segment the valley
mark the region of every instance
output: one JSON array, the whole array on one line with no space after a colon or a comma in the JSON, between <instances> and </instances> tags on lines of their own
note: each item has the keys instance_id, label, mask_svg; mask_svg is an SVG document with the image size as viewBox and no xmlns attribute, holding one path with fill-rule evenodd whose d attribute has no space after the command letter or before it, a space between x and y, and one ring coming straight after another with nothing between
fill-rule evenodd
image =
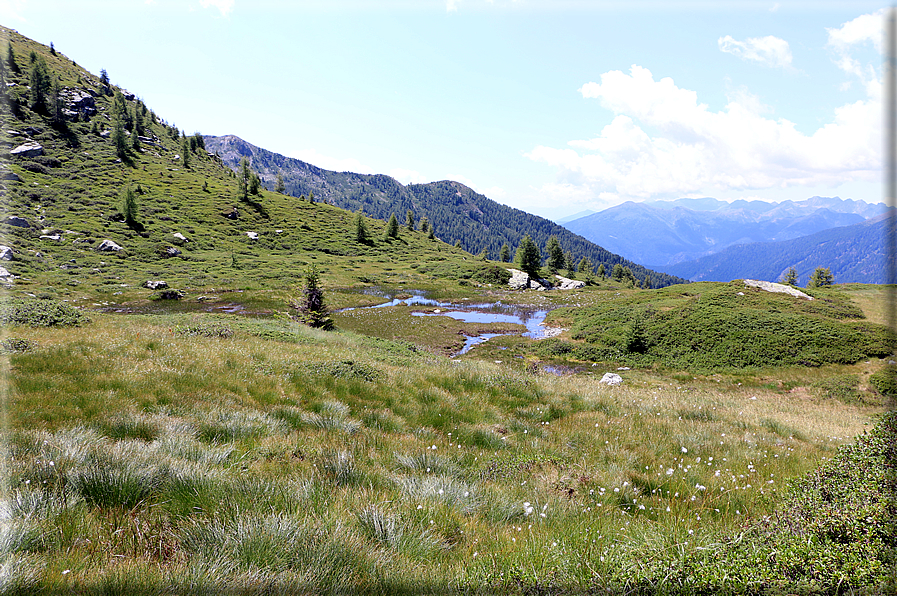
<instances>
[{"instance_id":1,"label":"valley","mask_svg":"<svg viewBox=\"0 0 897 596\"><path fill-rule=\"evenodd\" d=\"M343 174L295 164L317 176L297 196L271 190L211 149L210 138L180 130L129 93L44 45L3 27L2 180L0 343L2 374L2 483L0 493L0 594L486 594L892 593L897 559L893 350L894 333L887 328L887 286L843 283L806 291L812 300L750 288L743 281L680 283L584 240L558 234L563 248L607 267L631 263L630 278L561 269L587 283L576 289L512 290L508 263L493 250L528 233L523 223L510 235L483 236L505 212L456 181L404 186L388 177ZM58 84L93 107L58 117L32 99L27 82L41 60ZM315 329L300 322L310 274L317 276L334 330ZM515 222L531 222L540 247L557 229L521 212ZM465 234L443 237L419 226L424 215L446 231L453 220ZM383 221L408 211L413 213L403 226ZM555 280L553 270L539 262L538 277ZM358 191L325 194L324 183ZM32 142L42 151L15 151Z\"/></svg>"}]
</instances>

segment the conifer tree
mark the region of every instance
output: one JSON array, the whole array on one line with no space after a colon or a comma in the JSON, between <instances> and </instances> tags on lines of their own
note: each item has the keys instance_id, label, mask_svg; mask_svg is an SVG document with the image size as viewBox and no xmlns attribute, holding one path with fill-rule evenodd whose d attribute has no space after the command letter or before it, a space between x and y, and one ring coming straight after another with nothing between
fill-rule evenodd
<instances>
[{"instance_id":1,"label":"conifer tree","mask_svg":"<svg viewBox=\"0 0 897 596\"><path fill-rule=\"evenodd\" d=\"M556 236L552 235L549 238L546 244L547 262L546 264L551 272L554 273L563 268L565 259L563 251L559 242Z\"/></svg>"},{"instance_id":2,"label":"conifer tree","mask_svg":"<svg viewBox=\"0 0 897 596\"><path fill-rule=\"evenodd\" d=\"M652 281L650 275L647 275L642 285L643 289L652 289Z\"/></svg>"},{"instance_id":3,"label":"conifer tree","mask_svg":"<svg viewBox=\"0 0 897 596\"><path fill-rule=\"evenodd\" d=\"M114 119L111 137L118 158L124 161L129 158L127 144L123 122L119 119Z\"/></svg>"},{"instance_id":4,"label":"conifer tree","mask_svg":"<svg viewBox=\"0 0 897 596\"><path fill-rule=\"evenodd\" d=\"M415 224L414 215L412 210L408 210L406 213L406 228L410 231L415 231Z\"/></svg>"},{"instance_id":5,"label":"conifer tree","mask_svg":"<svg viewBox=\"0 0 897 596\"><path fill-rule=\"evenodd\" d=\"M564 253L565 267L567 269L568 275L572 277L576 272L576 263L573 256L572 251L567 251Z\"/></svg>"},{"instance_id":6,"label":"conifer tree","mask_svg":"<svg viewBox=\"0 0 897 596\"><path fill-rule=\"evenodd\" d=\"M614 281L618 281L618 282L623 280L623 266L618 263L614 265L612 270L611 277Z\"/></svg>"},{"instance_id":7,"label":"conifer tree","mask_svg":"<svg viewBox=\"0 0 897 596\"><path fill-rule=\"evenodd\" d=\"M29 97L32 109L43 114L47 112L47 107L46 103L50 93L52 83L48 68L45 61L42 56L33 61L30 76L30 82Z\"/></svg>"},{"instance_id":8,"label":"conifer tree","mask_svg":"<svg viewBox=\"0 0 897 596\"><path fill-rule=\"evenodd\" d=\"M139 210L136 193L129 185L127 188L123 190L121 197L122 201L122 212L125 218L125 222L128 226L133 228L139 226Z\"/></svg>"},{"instance_id":9,"label":"conifer tree","mask_svg":"<svg viewBox=\"0 0 897 596\"><path fill-rule=\"evenodd\" d=\"M315 265L311 265L304 273L304 287L302 291L303 297L300 302L292 301L291 305L299 311L299 320L310 327L328 330L333 329L333 323L329 316L329 310L325 302L323 291L320 287L319 275Z\"/></svg>"},{"instance_id":10,"label":"conifer tree","mask_svg":"<svg viewBox=\"0 0 897 596\"><path fill-rule=\"evenodd\" d=\"M355 238L358 243L368 243L368 232L362 211L360 209L356 212L355 219Z\"/></svg>"},{"instance_id":11,"label":"conifer tree","mask_svg":"<svg viewBox=\"0 0 897 596\"><path fill-rule=\"evenodd\" d=\"M504 243L501 248L499 258L500 261L505 263L509 262L510 258L510 249L508 244Z\"/></svg>"},{"instance_id":12,"label":"conifer tree","mask_svg":"<svg viewBox=\"0 0 897 596\"><path fill-rule=\"evenodd\" d=\"M431 240L435 239L435 227L431 225L430 225L428 229L427 237Z\"/></svg>"},{"instance_id":13,"label":"conifer tree","mask_svg":"<svg viewBox=\"0 0 897 596\"><path fill-rule=\"evenodd\" d=\"M527 233L521 240L515 255L515 261L520 269L528 274L532 277L538 277L538 271L541 265L541 255L537 245L533 241Z\"/></svg>"},{"instance_id":14,"label":"conifer tree","mask_svg":"<svg viewBox=\"0 0 897 596\"><path fill-rule=\"evenodd\" d=\"M282 194L284 194L286 189L283 177L281 173L278 173L276 179L275 188L275 192Z\"/></svg>"},{"instance_id":15,"label":"conifer tree","mask_svg":"<svg viewBox=\"0 0 897 596\"><path fill-rule=\"evenodd\" d=\"M798 285L798 278L796 269L793 267L789 267L789 268L782 278L781 283L795 287Z\"/></svg>"},{"instance_id":16,"label":"conifer tree","mask_svg":"<svg viewBox=\"0 0 897 596\"><path fill-rule=\"evenodd\" d=\"M260 191L261 183L260 179L257 173L252 172L249 183L249 193L255 195L259 195Z\"/></svg>"},{"instance_id":17,"label":"conifer tree","mask_svg":"<svg viewBox=\"0 0 897 596\"><path fill-rule=\"evenodd\" d=\"M429 231L430 225L427 217L423 216L420 221L419 227L420 231L424 233L428 233Z\"/></svg>"},{"instance_id":18,"label":"conifer tree","mask_svg":"<svg viewBox=\"0 0 897 596\"><path fill-rule=\"evenodd\" d=\"M104 67L100 71L100 83L105 87L109 87L110 83L108 73Z\"/></svg>"},{"instance_id":19,"label":"conifer tree","mask_svg":"<svg viewBox=\"0 0 897 596\"><path fill-rule=\"evenodd\" d=\"M182 142L182 164L185 169L190 167L190 157L189 143L185 138Z\"/></svg>"},{"instance_id":20,"label":"conifer tree","mask_svg":"<svg viewBox=\"0 0 897 596\"><path fill-rule=\"evenodd\" d=\"M244 201L244 202L248 200L249 183L251 174L249 167L249 163L246 157L242 157L240 163L240 167L238 175L238 193L240 200Z\"/></svg>"},{"instance_id":21,"label":"conifer tree","mask_svg":"<svg viewBox=\"0 0 897 596\"><path fill-rule=\"evenodd\" d=\"M63 111L64 103L61 95L61 91L58 80L54 78L52 84L50 94L50 115L54 124L61 124L64 120L64 116Z\"/></svg>"},{"instance_id":22,"label":"conifer tree","mask_svg":"<svg viewBox=\"0 0 897 596\"><path fill-rule=\"evenodd\" d=\"M600 263L598 269L596 273L598 277L602 280L605 279L606 275L606 271L604 263Z\"/></svg>"},{"instance_id":23,"label":"conifer tree","mask_svg":"<svg viewBox=\"0 0 897 596\"><path fill-rule=\"evenodd\" d=\"M398 238L398 233L399 227L397 219L394 213L393 213L388 221L385 233L386 237L391 238Z\"/></svg>"},{"instance_id":24,"label":"conifer tree","mask_svg":"<svg viewBox=\"0 0 897 596\"><path fill-rule=\"evenodd\" d=\"M309 196L309 200L310 204L315 204L315 200L313 192L310 192Z\"/></svg>"},{"instance_id":25,"label":"conifer tree","mask_svg":"<svg viewBox=\"0 0 897 596\"><path fill-rule=\"evenodd\" d=\"M817 267L811 276L807 286L809 288L814 288L834 285L833 284L833 275L830 270L830 268Z\"/></svg>"}]
</instances>

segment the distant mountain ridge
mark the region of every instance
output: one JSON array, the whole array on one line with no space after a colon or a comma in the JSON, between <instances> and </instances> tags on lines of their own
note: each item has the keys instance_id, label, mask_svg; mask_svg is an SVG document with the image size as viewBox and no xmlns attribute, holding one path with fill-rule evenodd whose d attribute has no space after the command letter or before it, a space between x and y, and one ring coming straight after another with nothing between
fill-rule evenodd
<instances>
[{"instance_id":1,"label":"distant mountain ridge","mask_svg":"<svg viewBox=\"0 0 897 596\"><path fill-rule=\"evenodd\" d=\"M628 202L564 224L568 229L616 253L649 266L669 271L669 266L717 253L730 246L742 244L791 240L828 229L852 225L886 212L885 204L828 197L813 197L803 201L786 201L779 203L740 200L729 203L711 198L685 199L639 203Z\"/></svg>"},{"instance_id":2,"label":"distant mountain ridge","mask_svg":"<svg viewBox=\"0 0 897 596\"><path fill-rule=\"evenodd\" d=\"M686 281L662 272L654 271L610 251L546 219L497 203L458 182L448 181L403 185L392 177L380 174L371 175L332 171L255 146L234 135L203 137L207 150L218 154L225 164L235 170L244 156L267 188L274 188L278 174L282 176L287 194L297 196L314 194L315 198L352 211L363 210L366 215L385 220L393 213L403 223L408 210L412 211L417 222L425 215L435 228L436 235L450 244L459 241L466 251L476 255L485 250L490 259L498 260L502 246L507 242L512 256L524 234L528 233L541 249L550 236L556 235L564 251L572 253L577 264L582 257L588 257L595 267L603 263L608 273L616 263L629 267L637 279L643 281L650 275L652 286L659 287Z\"/></svg>"},{"instance_id":3,"label":"distant mountain ridge","mask_svg":"<svg viewBox=\"0 0 897 596\"><path fill-rule=\"evenodd\" d=\"M829 229L787 241L768 243L756 243L732 246L718 253L695 260L662 267L666 272L695 281L729 281L740 278L749 278L777 282L791 266L797 270L799 283L805 285L816 266L830 268L836 283L852 282L882 284L887 282L887 259L885 238L889 227L888 219L897 216L892 211L853 225Z\"/></svg>"}]
</instances>

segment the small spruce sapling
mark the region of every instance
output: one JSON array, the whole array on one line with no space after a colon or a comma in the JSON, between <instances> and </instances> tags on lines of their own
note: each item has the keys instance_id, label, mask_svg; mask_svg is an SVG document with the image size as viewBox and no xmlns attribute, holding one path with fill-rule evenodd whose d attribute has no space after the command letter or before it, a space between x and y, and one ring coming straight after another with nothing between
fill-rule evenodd
<instances>
[{"instance_id":1,"label":"small spruce sapling","mask_svg":"<svg viewBox=\"0 0 897 596\"><path fill-rule=\"evenodd\" d=\"M323 291L320 287L320 278L316 267L312 265L305 270L304 277L305 284L302 291L303 295L301 301L292 301L291 306L299 311L298 319L308 326L325 330L333 329L333 323L329 316L329 310L325 303Z\"/></svg>"}]
</instances>

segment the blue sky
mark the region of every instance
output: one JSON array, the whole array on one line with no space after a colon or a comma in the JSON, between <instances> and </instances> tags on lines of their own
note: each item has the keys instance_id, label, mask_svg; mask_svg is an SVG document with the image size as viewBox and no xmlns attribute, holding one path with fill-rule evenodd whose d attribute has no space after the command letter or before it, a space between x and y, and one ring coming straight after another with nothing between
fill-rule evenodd
<instances>
[{"instance_id":1,"label":"blue sky","mask_svg":"<svg viewBox=\"0 0 897 596\"><path fill-rule=\"evenodd\" d=\"M139 95L156 113L190 133L235 134L256 145L331 169L391 174L404 183L449 179L462 181L495 200L540 215L557 218L585 209L599 210L624 201L710 196L722 199L800 200L815 195L881 201L881 184L881 2L769 1L715 2L606 2L583 0L105 0L0 0L0 23L49 45L96 73L104 67L114 82Z\"/></svg>"}]
</instances>

